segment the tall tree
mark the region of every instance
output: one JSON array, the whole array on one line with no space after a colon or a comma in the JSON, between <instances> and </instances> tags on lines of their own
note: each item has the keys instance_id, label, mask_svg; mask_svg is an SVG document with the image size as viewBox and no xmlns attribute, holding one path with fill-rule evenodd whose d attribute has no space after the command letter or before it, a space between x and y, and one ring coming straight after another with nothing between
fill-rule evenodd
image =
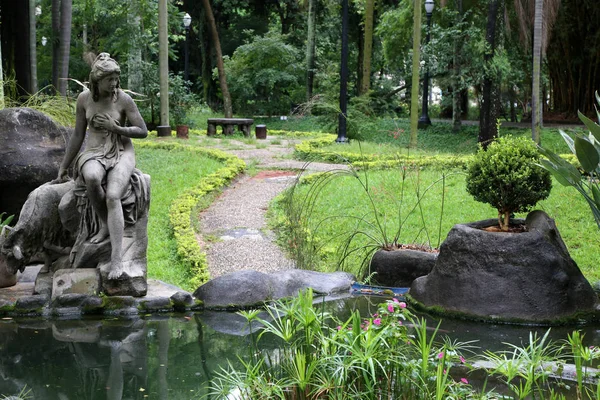
<instances>
[{"instance_id":1,"label":"tall tree","mask_svg":"<svg viewBox=\"0 0 600 400\"><path fill-rule=\"evenodd\" d=\"M5 108L4 91L4 78L2 65L3 63L2 55L1 46L2 41L0 39L0 109L1 109Z\"/></svg>"},{"instance_id":2,"label":"tall tree","mask_svg":"<svg viewBox=\"0 0 600 400\"><path fill-rule=\"evenodd\" d=\"M374 18L374 8L375 0L366 0L365 5L364 41L364 45L362 69L362 79L360 86L359 94L364 94L368 92L370 88L371 65L373 40Z\"/></svg>"},{"instance_id":3,"label":"tall tree","mask_svg":"<svg viewBox=\"0 0 600 400\"><path fill-rule=\"evenodd\" d=\"M306 85L307 101L309 101L312 97L314 83L315 67L316 32L316 10L317 0L308 0L307 36L306 65L307 63L307 78Z\"/></svg>"},{"instance_id":4,"label":"tall tree","mask_svg":"<svg viewBox=\"0 0 600 400\"><path fill-rule=\"evenodd\" d=\"M52 30L53 34L52 47L53 52L52 69L52 82L54 87L60 95L66 96L68 72L69 70L69 58L71 42L72 0L52 0Z\"/></svg>"},{"instance_id":5,"label":"tall tree","mask_svg":"<svg viewBox=\"0 0 600 400\"><path fill-rule=\"evenodd\" d=\"M514 0L514 5L519 24L520 40L524 48L533 50L532 61L532 138L537 144L540 141L539 132L543 124L543 102L540 101L541 83L541 65L548 46L549 40L558 12L562 0ZM533 47L531 38L533 32Z\"/></svg>"},{"instance_id":6,"label":"tall tree","mask_svg":"<svg viewBox=\"0 0 600 400\"><path fill-rule=\"evenodd\" d=\"M34 93L38 91L37 74L37 70L36 31L36 9L35 0L29 0L29 20L30 38L29 43L31 66L31 92Z\"/></svg>"},{"instance_id":7,"label":"tall tree","mask_svg":"<svg viewBox=\"0 0 600 400\"><path fill-rule=\"evenodd\" d=\"M542 30L543 8L544 0L535 0L535 13L533 35L533 58L532 81L532 112L531 116L532 124L532 140L538 144L540 143L540 133L543 119L540 98L541 57L542 49Z\"/></svg>"},{"instance_id":8,"label":"tall tree","mask_svg":"<svg viewBox=\"0 0 600 400\"><path fill-rule=\"evenodd\" d=\"M141 37L142 33L141 28L141 21L139 0L130 0L128 15L128 25L131 29L128 53L128 77L127 88L132 91L139 92L142 85L142 52Z\"/></svg>"},{"instance_id":9,"label":"tall tree","mask_svg":"<svg viewBox=\"0 0 600 400\"><path fill-rule=\"evenodd\" d=\"M159 40L159 73L160 93L162 94L160 97L160 125L158 128L158 136L170 136L171 134L169 112L169 85L168 81L169 77L168 62L168 13L167 9L168 0L159 0L158 18Z\"/></svg>"},{"instance_id":10,"label":"tall tree","mask_svg":"<svg viewBox=\"0 0 600 400\"><path fill-rule=\"evenodd\" d=\"M456 35L453 45L453 70L452 105L452 109L453 131L457 132L460 131L462 123L461 118L461 92L462 86L460 83L461 76L462 52L462 35ZM457 17L459 23L462 23L463 13L463 7L462 0L455 0L455 6L458 14Z\"/></svg>"},{"instance_id":11,"label":"tall tree","mask_svg":"<svg viewBox=\"0 0 600 400\"><path fill-rule=\"evenodd\" d=\"M422 0L414 0L413 43L412 77L411 97L410 128L410 138L409 147L414 148L417 146L418 114L418 110L419 78L420 54L421 31ZM423 93L423 97L428 94Z\"/></svg>"},{"instance_id":12,"label":"tall tree","mask_svg":"<svg viewBox=\"0 0 600 400\"><path fill-rule=\"evenodd\" d=\"M484 75L482 93L480 105L480 122L478 142L485 148L498 136L497 118L499 110L499 88L497 82L498 78L493 71L492 65L496 49L498 20L502 0L490 0L488 7L487 23L486 28L486 40L487 48L484 57Z\"/></svg>"},{"instance_id":13,"label":"tall tree","mask_svg":"<svg viewBox=\"0 0 600 400\"><path fill-rule=\"evenodd\" d=\"M216 53L217 63L217 67L223 100L224 106L224 113L226 118L230 118L233 117L231 96L228 89L220 42L215 20L209 0L202 0L213 41L213 46Z\"/></svg>"}]
</instances>

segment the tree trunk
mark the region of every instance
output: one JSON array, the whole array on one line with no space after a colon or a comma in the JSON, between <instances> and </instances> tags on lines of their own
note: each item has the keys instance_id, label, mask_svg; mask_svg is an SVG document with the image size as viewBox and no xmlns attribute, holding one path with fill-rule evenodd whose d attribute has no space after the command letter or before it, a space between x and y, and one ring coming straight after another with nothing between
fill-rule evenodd
<instances>
[{"instance_id":1,"label":"tree trunk","mask_svg":"<svg viewBox=\"0 0 600 400\"><path fill-rule=\"evenodd\" d=\"M169 106L168 61L168 23L167 0L159 0L158 19L159 17L159 68L160 94L160 126L164 128L159 129L159 136L170 136L170 130Z\"/></svg>"},{"instance_id":2,"label":"tree trunk","mask_svg":"<svg viewBox=\"0 0 600 400\"><path fill-rule=\"evenodd\" d=\"M66 97L67 91L67 82L69 67L69 60L71 33L72 5L72 0L60 0L60 12L58 30L58 43L53 43L53 54L57 55L59 59L55 62L53 59L53 67L55 64L57 68L56 75L53 73L54 84L59 94ZM53 8L53 31L55 27L55 11ZM53 7L55 6L55 2L53 0ZM55 48L56 45L56 52L54 52Z\"/></svg>"},{"instance_id":3,"label":"tree trunk","mask_svg":"<svg viewBox=\"0 0 600 400\"><path fill-rule=\"evenodd\" d=\"M142 69L141 65L142 61L141 36L141 20L139 6L139 0L130 0L130 4L128 12L128 24L131 30L131 32L128 43L129 44L128 55L128 77L127 88L135 92L139 92L143 82Z\"/></svg>"},{"instance_id":4,"label":"tree trunk","mask_svg":"<svg viewBox=\"0 0 600 400\"><path fill-rule=\"evenodd\" d=\"M1 34L0 36L0 110L5 108L4 90L3 69L3 61L1 47L2 40L1 39Z\"/></svg>"},{"instance_id":5,"label":"tree trunk","mask_svg":"<svg viewBox=\"0 0 600 400\"><path fill-rule=\"evenodd\" d=\"M308 27L307 40L307 54L306 58L307 62L307 80L306 84L307 98L309 102L312 97L314 81L315 67L316 32L316 10L317 0L308 0L308 16L307 23Z\"/></svg>"},{"instance_id":6,"label":"tree trunk","mask_svg":"<svg viewBox=\"0 0 600 400\"><path fill-rule=\"evenodd\" d=\"M540 144L540 133L542 125L542 117L543 113L541 108L540 95L541 61L542 46L543 26L543 6L544 0L535 0L535 11L533 37L533 61L532 84L532 113L531 117L532 123L532 138L535 143Z\"/></svg>"},{"instance_id":7,"label":"tree trunk","mask_svg":"<svg viewBox=\"0 0 600 400\"><path fill-rule=\"evenodd\" d=\"M30 32L29 1L0 0L1 19L0 26L0 30L4 39L4 62L3 69L5 73L13 78L16 84L7 86L5 93L6 98L15 100L26 97L32 92L31 79L30 39Z\"/></svg>"},{"instance_id":8,"label":"tree trunk","mask_svg":"<svg viewBox=\"0 0 600 400\"><path fill-rule=\"evenodd\" d=\"M455 38L453 46L453 69L454 75L453 79L452 102L452 108L453 132L459 132L462 126L461 111L461 87L460 80L461 76L462 50L462 38L460 35ZM459 22L462 22L463 13L462 10L462 0L455 0L455 4L458 15Z\"/></svg>"},{"instance_id":9,"label":"tree trunk","mask_svg":"<svg viewBox=\"0 0 600 400\"><path fill-rule=\"evenodd\" d=\"M421 0L414 0L413 43L412 77L411 100L411 108L410 117L411 121L410 126L410 138L409 147L416 148L417 144L417 139L418 121L419 117L418 112L419 77L420 55L421 27L422 4ZM428 94L424 93L425 97Z\"/></svg>"},{"instance_id":10,"label":"tree trunk","mask_svg":"<svg viewBox=\"0 0 600 400\"><path fill-rule=\"evenodd\" d=\"M52 0L51 21L51 25L52 33L51 37L52 53L52 81L53 89L55 93L58 91L59 63L59 45L60 23L60 8L61 0Z\"/></svg>"},{"instance_id":11,"label":"tree trunk","mask_svg":"<svg viewBox=\"0 0 600 400\"><path fill-rule=\"evenodd\" d=\"M375 0L366 0L365 9L364 41L363 59L362 68L362 81L361 81L359 94L361 95L365 94L369 91L370 87L371 64L373 39L374 19L374 6Z\"/></svg>"},{"instance_id":12,"label":"tree trunk","mask_svg":"<svg viewBox=\"0 0 600 400\"><path fill-rule=\"evenodd\" d=\"M36 38L36 17L35 8L36 10L35 0L29 0L29 18L30 38L29 42L30 58L31 89L32 94L38 92L37 71L37 51L36 47L37 43Z\"/></svg>"},{"instance_id":13,"label":"tree trunk","mask_svg":"<svg viewBox=\"0 0 600 400\"><path fill-rule=\"evenodd\" d=\"M233 117L231 96L228 89L224 67L220 43L215 21L211 6L209 0L201 0L205 9L207 19L211 33L214 49L215 47L217 62L217 67L221 89L223 97L225 118L229 118Z\"/></svg>"},{"instance_id":14,"label":"tree trunk","mask_svg":"<svg viewBox=\"0 0 600 400\"><path fill-rule=\"evenodd\" d=\"M497 119L498 113L499 89L494 81L494 77L486 73L483 81L482 98L480 106L480 128L478 141L485 149L498 135ZM496 47L496 34L497 22L501 0L490 0L488 11L488 17L486 31L486 39L489 49L484 56L484 63L489 64L492 62Z\"/></svg>"}]
</instances>

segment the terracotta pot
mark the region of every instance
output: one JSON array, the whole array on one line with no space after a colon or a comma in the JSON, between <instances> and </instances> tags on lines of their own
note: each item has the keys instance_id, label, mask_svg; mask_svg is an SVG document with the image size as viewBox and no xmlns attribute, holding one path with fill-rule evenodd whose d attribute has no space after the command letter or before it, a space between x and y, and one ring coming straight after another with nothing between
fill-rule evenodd
<instances>
[{"instance_id":1,"label":"terracotta pot","mask_svg":"<svg viewBox=\"0 0 600 400\"><path fill-rule=\"evenodd\" d=\"M189 137L189 127L186 125L177 125L176 128L176 137L180 139L188 139Z\"/></svg>"}]
</instances>

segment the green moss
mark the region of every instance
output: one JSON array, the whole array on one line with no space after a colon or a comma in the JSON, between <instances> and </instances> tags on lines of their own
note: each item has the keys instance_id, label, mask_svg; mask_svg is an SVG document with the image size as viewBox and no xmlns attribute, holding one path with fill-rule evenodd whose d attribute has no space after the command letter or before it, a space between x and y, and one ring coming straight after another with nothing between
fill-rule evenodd
<instances>
[{"instance_id":1,"label":"green moss","mask_svg":"<svg viewBox=\"0 0 600 400\"><path fill-rule=\"evenodd\" d=\"M0 314L2 314L15 311L15 304L6 304L0 307Z\"/></svg>"},{"instance_id":2,"label":"green moss","mask_svg":"<svg viewBox=\"0 0 600 400\"><path fill-rule=\"evenodd\" d=\"M579 312L571 315L553 319L545 319L532 321L519 318L509 318L493 316L486 317L482 316L478 316L462 312L448 310L438 305L430 306L426 306L407 293L406 300L414 310L443 318L449 318L476 322L500 324L512 324L534 326L549 326L580 325L600 321L600 313L595 311L587 312Z\"/></svg>"}]
</instances>

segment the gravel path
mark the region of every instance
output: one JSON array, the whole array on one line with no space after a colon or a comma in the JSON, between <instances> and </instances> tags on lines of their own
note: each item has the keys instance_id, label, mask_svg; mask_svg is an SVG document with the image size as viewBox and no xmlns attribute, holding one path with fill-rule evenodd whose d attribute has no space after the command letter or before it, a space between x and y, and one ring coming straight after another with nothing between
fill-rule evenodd
<instances>
[{"instance_id":1,"label":"gravel path","mask_svg":"<svg viewBox=\"0 0 600 400\"><path fill-rule=\"evenodd\" d=\"M312 163L307 166L305 162L289 159L297 140L285 140L276 136L257 143L266 144L267 148L257 148L257 145L248 145L240 141L229 141L228 146L220 146L217 138L215 147L237 156L261 170L255 177L242 176L223 192L210 207L201 213L200 218L202 245L206 251L210 277L214 278L231 272L248 269L267 273L294 268L294 264L274 242L275 234L267 228L265 217L268 206L272 199L292 184L303 168L315 172L346 167L342 165L319 163ZM271 140L280 140L281 145L270 144Z\"/></svg>"}]
</instances>

